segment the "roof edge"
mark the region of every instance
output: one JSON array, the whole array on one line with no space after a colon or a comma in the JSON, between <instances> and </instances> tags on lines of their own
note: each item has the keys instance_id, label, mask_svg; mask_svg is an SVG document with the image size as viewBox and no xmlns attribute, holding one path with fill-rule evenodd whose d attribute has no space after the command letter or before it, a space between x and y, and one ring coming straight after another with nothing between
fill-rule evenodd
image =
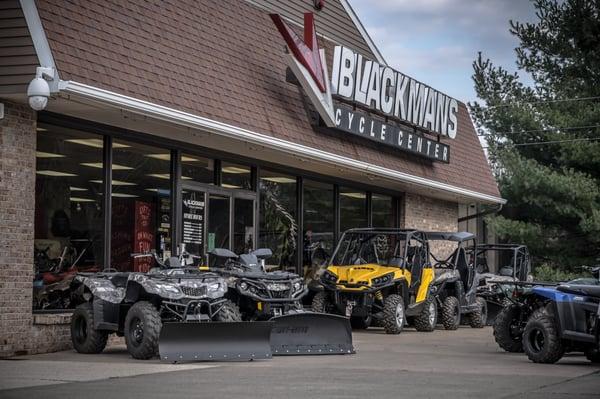
<instances>
[{"instance_id":1,"label":"roof edge","mask_svg":"<svg viewBox=\"0 0 600 399\"><path fill-rule=\"evenodd\" d=\"M382 54L377 47L368 33L366 29L360 20L358 16L350 4L348 0L339 0L354 24L369 47L375 56L376 56L379 63L387 66L388 65L384 58Z\"/></svg>"},{"instance_id":2,"label":"roof edge","mask_svg":"<svg viewBox=\"0 0 600 399\"><path fill-rule=\"evenodd\" d=\"M281 151L286 153L310 158L314 160L334 165L341 165L359 172L368 173L393 180L443 192L462 196L483 202L505 204L506 200L502 198L451 185L360 161L278 138L189 113L92 86L73 81L62 81L62 93L77 96L117 108L125 109L134 113L192 128L205 130L226 137L241 140Z\"/></svg>"}]
</instances>

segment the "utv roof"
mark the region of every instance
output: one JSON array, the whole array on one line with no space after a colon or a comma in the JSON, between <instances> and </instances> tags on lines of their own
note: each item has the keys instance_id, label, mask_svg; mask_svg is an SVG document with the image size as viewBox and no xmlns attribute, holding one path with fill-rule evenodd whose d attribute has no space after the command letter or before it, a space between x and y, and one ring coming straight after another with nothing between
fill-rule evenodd
<instances>
[{"instance_id":1,"label":"utv roof","mask_svg":"<svg viewBox=\"0 0 600 399\"><path fill-rule=\"evenodd\" d=\"M527 246L522 244L480 244L477 246L479 251L480 250L523 250L521 249L527 250Z\"/></svg>"},{"instance_id":2,"label":"utv roof","mask_svg":"<svg viewBox=\"0 0 600 399\"><path fill-rule=\"evenodd\" d=\"M353 228L345 231L344 233L400 233L404 234L411 233L417 233L421 231L414 229L389 228Z\"/></svg>"},{"instance_id":3,"label":"utv roof","mask_svg":"<svg viewBox=\"0 0 600 399\"><path fill-rule=\"evenodd\" d=\"M462 232L426 232L427 239L432 240L441 240L459 242L463 242L469 240L477 238L475 235L469 232Z\"/></svg>"}]
</instances>

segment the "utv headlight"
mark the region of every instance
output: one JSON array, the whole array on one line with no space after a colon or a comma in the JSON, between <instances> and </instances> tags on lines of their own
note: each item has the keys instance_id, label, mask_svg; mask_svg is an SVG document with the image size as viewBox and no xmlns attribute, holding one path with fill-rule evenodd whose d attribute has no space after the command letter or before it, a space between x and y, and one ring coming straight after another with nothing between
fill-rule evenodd
<instances>
[{"instance_id":1,"label":"utv headlight","mask_svg":"<svg viewBox=\"0 0 600 399\"><path fill-rule=\"evenodd\" d=\"M323 282L328 283L336 283L338 279L338 276L328 270L325 270L323 273L321 278Z\"/></svg>"},{"instance_id":2,"label":"utv headlight","mask_svg":"<svg viewBox=\"0 0 600 399\"><path fill-rule=\"evenodd\" d=\"M240 290L245 291L248 289L248 284L245 282L241 282L239 285Z\"/></svg>"},{"instance_id":3,"label":"utv headlight","mask_svg":"<svg viewBox=\"0 0 600 399\"><path fill-rule=\"evenodd\" d=\"M380 277L375 278L371 280L371 284L375 286L384 285L390 283L393 279L394 273L392 272Z\"/></svg>"}]
</instances>

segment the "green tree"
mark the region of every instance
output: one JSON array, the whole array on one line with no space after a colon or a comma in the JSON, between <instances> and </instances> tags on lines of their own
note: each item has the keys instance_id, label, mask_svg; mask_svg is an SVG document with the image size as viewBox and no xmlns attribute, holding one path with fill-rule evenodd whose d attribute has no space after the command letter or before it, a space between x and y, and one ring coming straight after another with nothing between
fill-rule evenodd
<instances>
[{"instance_id":1,"label":"green tree","mask_svg":"<svg viewBox=\"0 0 600 399\"><path fill-rule=\"evenodd\" d=\"M516 50L517 73L511 73L480 55L473 64L475 89L480 100L468 104L480 134L485 136L488 143L488 154L502 194L508 201L500 215L489 218L488 223L501 240L526 243L529 247L537 264L542 262L567 270L576 265L593 263L600 254L600 0L533 0L537 18L533 23L510 22L510 32L521 41Z\"/></svg>"}]
</instances>

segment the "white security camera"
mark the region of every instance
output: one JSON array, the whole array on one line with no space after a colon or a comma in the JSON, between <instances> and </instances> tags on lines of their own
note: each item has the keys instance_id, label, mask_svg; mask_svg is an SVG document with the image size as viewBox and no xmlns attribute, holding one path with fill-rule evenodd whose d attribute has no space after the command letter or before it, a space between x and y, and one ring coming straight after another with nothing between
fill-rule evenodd
<instances>
[{"instance_id":1,"label":"white security camera","mask_svg":"<svg viewBox=\"0 0 600 399\"><path fill-rule=\"evenodd\" d=\"M47 80L54 80L54 68L38 67L36 69L36 76L30 83L27 90L27 94L30 107L37 111L43 110L46 106L48 102L48 98L50 97L50 88Z\"/></svg>"}]
</instances>

